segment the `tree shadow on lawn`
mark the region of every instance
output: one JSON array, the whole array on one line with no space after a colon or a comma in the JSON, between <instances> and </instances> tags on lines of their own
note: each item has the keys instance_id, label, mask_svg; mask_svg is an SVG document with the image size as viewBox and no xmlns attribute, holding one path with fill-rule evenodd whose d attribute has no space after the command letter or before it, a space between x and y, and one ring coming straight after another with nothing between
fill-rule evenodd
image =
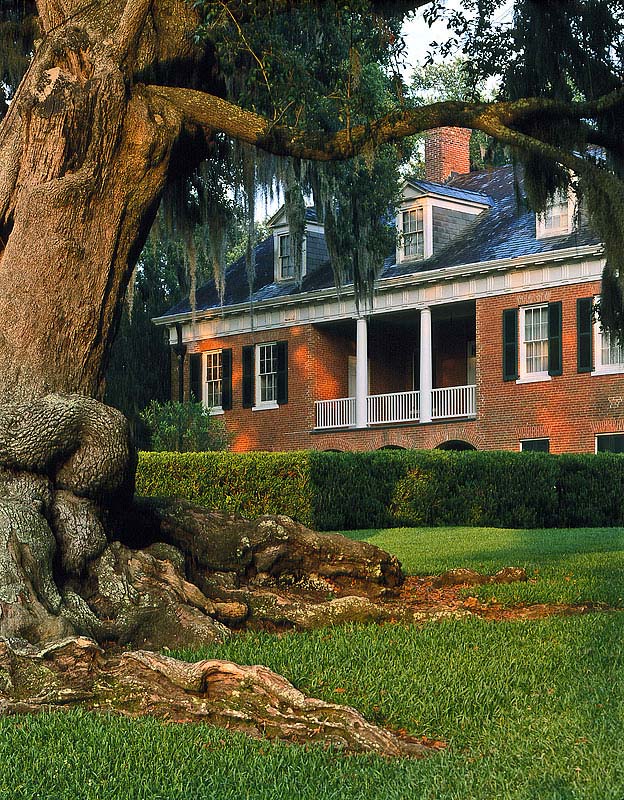
<instances>
[{"instance_id":1,"label":"tree shadow on lawn","mask_svg":"<svg viewBox=\"0 0 624 800\"><path fill-rule=\"evenodd\" d=\"M523 567L526 571L530 582L491 587L482 587L476 592L481 599L494 594L502 602L555 602L605 604L615 607L624 606L624 528L584 529L506 529L457 527L451 528L375 529L351 532L352 538L362 538L395 554L402 563L405 573L415 575L435 575L451 569L465 567L491 575L505 566Z\"/></svg>"}]
</instances>

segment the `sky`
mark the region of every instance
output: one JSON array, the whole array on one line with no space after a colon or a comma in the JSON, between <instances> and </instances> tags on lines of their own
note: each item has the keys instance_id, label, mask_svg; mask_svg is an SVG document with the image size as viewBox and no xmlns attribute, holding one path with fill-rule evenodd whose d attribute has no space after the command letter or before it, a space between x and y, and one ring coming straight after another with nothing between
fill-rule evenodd
<instances>
[{"instance_id":1,"label":"sky","mask_svg":"<svg viewBox=\"0 0 624 800\"><path fill-rule=\"evenodd\" d=\"M407 53L405 77L408 82L416 65L424 61L431 41L435 41L439 43L445 42L452 35L448 30L444 21L439 20L430 27L426 23L423 16L423 11L419 11L412 18L407 20L403 27L403 33L407 49ZM513 0L506 0L500 11L495 18L498 22L511 21L513 12ZM461 0L447 0L444 4L449 10L461 8Z\"/></svg>"}]
</instances>

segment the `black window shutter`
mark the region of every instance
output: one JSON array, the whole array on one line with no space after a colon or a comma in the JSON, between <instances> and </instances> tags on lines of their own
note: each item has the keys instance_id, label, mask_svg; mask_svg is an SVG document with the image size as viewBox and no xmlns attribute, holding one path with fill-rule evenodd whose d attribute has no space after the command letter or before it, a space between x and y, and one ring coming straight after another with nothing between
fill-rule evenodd
<instances>
[{"instance_id":1,"label":"black window shutter","mask_svg":"<svg viewBox=\"0 0 624 800\"><path fill-rule=\"evenodd\" d=\"M277 401L279 405L288 403L288 341L279 341L277 344Z\"/></svg>"},{"instance_id":2,"label":"black window shutter","mask_svg":"<svg viewBox=\"0 0 624 800\"><path fill-rule=\"evenodd\" d=\"M223 410L230 410L232 407L232 349L222 349L222 397L221 406Z\"/></svg>"},{"instance_id":3,"label":"black window shutter","mask_svg":"<svg viewBox=\"0 0 624 800\"><path fill-rule=\"evenodd\" d=\"M189 398L191 402L200 402L202 399L202 377L201 373L202 353L195 353L190 355L189 362L189 373L190 377L189 388L190 396Z\"/></svg>"},{"instance_id":4,"label":"black window shutter","mask_svg":"<svg viewBox=\"0 0 624 800\"><path fill-rule=\"evenodd\" d=\"M508 309L503 311L503 380L508 381L518 379L518 308Z\"/></svg>"},{"instance_id":5,"label":"black window shutter","mask_svg":"<svg viewBox=\"0 0 624 800\"><path fill-rule=\"evenodd\" d=\"M242 347L242 404L244 408L249 408L253 406L254 402L254 357L255 349L253 345Z\"/></svg>"},{"instance_id":6,"label":"black window shutter","mask_svg":"<svg viewBox=\"0 0 624 800\"><path fill-rule=\"evenodd\" d=\"M591 372L593 367L593 297L577 299L577 372L582 373Z\"/></svg>"},{"instance_id":7,"label":"black window shutter","mask_svg":"<svg viewBox=\"0 0 624 800\"><path fill-rule=\"evenodd\" d=\"M562 366L562 304L559 300L558 302L549 303L548 308L548 375L555 376L561 375L563 371Z\"/></svg>"}]
</instances>

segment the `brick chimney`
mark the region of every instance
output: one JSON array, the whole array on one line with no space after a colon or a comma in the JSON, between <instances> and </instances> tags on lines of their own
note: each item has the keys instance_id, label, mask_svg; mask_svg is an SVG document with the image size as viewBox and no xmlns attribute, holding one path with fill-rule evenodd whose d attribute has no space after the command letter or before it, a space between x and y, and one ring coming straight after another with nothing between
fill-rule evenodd
<instances>
[{"instance_id":1,"label":"brick chimney","mask_svg":"<svg viewBox=\"0 0 624 800\"><path fill-rule=\"evenodd\" d=\"M427 180L442 183L448 179L452 173L464 174L470 172L470 165L469 146L471 133L470 129L455 127L442 127L427 132L425 140L425 176Z\"/></svg>"}]
</instances>

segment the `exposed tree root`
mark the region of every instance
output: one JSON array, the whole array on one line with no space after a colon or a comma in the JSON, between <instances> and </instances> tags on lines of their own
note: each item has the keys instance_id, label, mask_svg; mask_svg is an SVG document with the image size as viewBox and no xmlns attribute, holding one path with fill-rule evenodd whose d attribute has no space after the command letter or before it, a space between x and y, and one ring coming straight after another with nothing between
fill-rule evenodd
<instances>
[{"instance_id":1,"label":"exposed tree root","mask_svg":"<svg viewBox=\"0 0 624 800\"><path fill-rule=\"evenodd\" d=\"M119 413L86 397L51 395L29 403L4 406L0 416L0 637L0 714L75 706L112 711L130 715L150 714L176 720L202 720L260 735L300 742L323 741L349 752L375 752L385 756L420 755L428 751L422 743L395 735L368 723L353 709L305 697L288 682L264 667L209 660L189 665L143 649L119 654L120 644L151 648L199 646L228 636L231 628L259 625L312 627L332 620L388 618L377 602L402 583L399 561L375 547L338 536L321 536L284 517L264 517L253 521L196 507L183 501L131 502L134 456L125 420ZM105 652L96 642L116 644Z\"/></svg>"},{"instance_id":2,"label":"exposed tree root","mask_svg":"<svg viewBox=\"0 0 624 800\"><path fill-rule=\"evenodd\" d=\"M91 639L73 638L40 649L23 642L0 642L0 680L3 686L0 713L28 713L75 706L102 711L111 711L130 716L149 715L180 722L203 721L252 734L302 743L318 742L333 745L346 752L371 752L388 757L425 755L431 750L416 739L398 736L369 723L354 709L306 697L282 677L262 666L239 666L231 662L210 660L189 664L148 651L135 651L116 656L106 655Z\"/></svg>"},{"instance_id":3,"label":"exposed tree root","mask_svg":"<svg viewBox=\"0 0 624 800\"><path fill-rule=\"evenodd\" d=\"M343 621L414 621L484 612L483 605L458 596L462 586L527 579L522 570L507 569L492 578L458 569L435 579L412 579L401 590L402 574L396 558L367 543L315 533L285 517L264 517L254 520L206 510L182 500L131 500L135 460L124 417L87 397L51 395L27 404L16 404L0 409L0 638L0 714L80 706L132 715L151 714L173 720L202 720L259 735L301 742L324 741L350 752L372 751L387 756L420 755L428 751L422 742L398 736L368 723L354 709L306 698L287 681L264 667L209 660L190 665L149 651L164 648L197 647L226 638L234 628L306 629ZM119 654L123 645L142 649Z\"/></svg>"}]
</instances>

